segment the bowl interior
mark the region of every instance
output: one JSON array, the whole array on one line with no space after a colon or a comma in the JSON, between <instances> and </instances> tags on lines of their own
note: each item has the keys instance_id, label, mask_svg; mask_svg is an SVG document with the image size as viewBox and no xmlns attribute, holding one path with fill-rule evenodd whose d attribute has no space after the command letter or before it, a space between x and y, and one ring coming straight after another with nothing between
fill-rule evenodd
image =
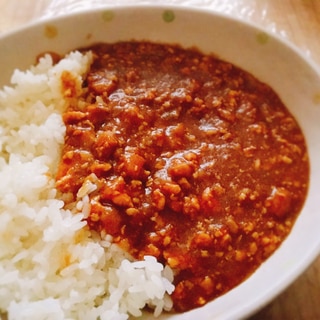
<instances>
[{"instance_id":1,"label":"bowl interior","mask_svg":"<svg viewBox=\"0 0 320 320\"><path fill-rule=\"evenodd\" d=\"M39 22L0 38L0 60L1 64L0 87L9 82L10 75L15 68L26 68L35 61L36 56L47 51L53 51L62 54L74 49L100 42L113 42L123 40L148 40L166 43L178 43L185 47L196 47L207 53L214 53L223 59L231 62L253 74L262 81L267 83L276 91L298 121L305 134L310 158L311 174L308 198L302 211L290 235L279 249L246 281L228 293L203 307L180 315L165 315L160 319L193 319L200 316L204 319L232 319L246 317L268 302L287 286L309 265L319 252L320 246L320 238L318 228L320 224L320 199L317 194L320 187L320 168L317 164L320 158L320 127L318 121L320 117L320 77L318 69L288 44L273 35L246 23L223 15L197 9L167 6L134 6L114 8L110 7L56 18Z\"/></svg>"}]
</instances>

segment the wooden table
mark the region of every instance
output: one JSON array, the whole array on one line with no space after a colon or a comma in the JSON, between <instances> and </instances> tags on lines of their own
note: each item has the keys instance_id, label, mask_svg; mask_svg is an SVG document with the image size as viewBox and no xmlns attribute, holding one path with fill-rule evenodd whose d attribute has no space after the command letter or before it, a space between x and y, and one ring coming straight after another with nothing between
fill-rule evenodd
<instances>
[{"instance_id":1,"label":"wooden table","mask_svg":"<svg viewBox=\"0 0 320 320\"><path fill-rule=\"evenodd\" d=\"M169 1L159 0L152 0L151 3L169 3L185 5L195 5L231 14L255 23L271 31L280 35L295 44L302 52L320 66L320 0L192 0L173 0ZM313 320L320 319L320 257L318 257L310 267L293 284L271 303L256 314L249 320L261 320L265 319L272 320ZM36 19L46 16L50 16L73 10L81 9L87 6L99 5L103 3L113 4L140 3L145 3L149 1L129 0L93 0L89 1L81 0L0 0L0 33L8 31Z\"/></svg>"}]
</instances>

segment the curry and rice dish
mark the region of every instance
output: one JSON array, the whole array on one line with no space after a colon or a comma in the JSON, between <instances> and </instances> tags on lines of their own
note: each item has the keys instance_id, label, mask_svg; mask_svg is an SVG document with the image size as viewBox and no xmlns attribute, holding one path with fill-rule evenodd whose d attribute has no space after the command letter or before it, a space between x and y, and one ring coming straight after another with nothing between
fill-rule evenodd
<instances>
[{"instance_id":1,"label":"curry and rice dish","mask_svg":"<svg viewBox=\"0 0 320 320\"><path fill-rule=\"evenodd\" d=\"M58 77L58 108L50 106L47 115L56 115L61 129L53 149L47 145L48 153L57 152L48 169L40 172L48 178L51 185L39 189L39 199L46 197L59 202L57 210L69 220L78 219L74 233L66 240L61 236L61 253L54 274L68 278L67 270L71 268L75 273L81 262L81 256L76 257L69 244L96 245L100 255L90 272L105 280L105 284L87 299L87 318L107 315L112 308L116 319L126 319L128 315L138 316L144 307L155 309L157 315L163 310L181 312L199 307L227 292L245 280L278 248L289 233L303 205L307 193L309 174L308 156L303 135L296 121L273 90L253 76L231 64L193 49L184 49L178 46L141 42L124 42L112 44L98 44L71 54L77 55L77 70L67 66L65 57L53 64L50 54L41 59L35 74L43 72L45 63L50 64L45 71ZM158 270L153 282L163 284L160 291L139 301L127 295L144 291L139 284L130 284L120 292L117 302L118 310L109 303L114 297L113 290L123 285L120 280L114 284L112 279L117 271L118 280L129 270L142 271L144 280L148 272L148 262L153 263L152 270ZM72 315L76 306L69 303L61 303L61 312ZM17 285L8 286L12 301L19 302ZM8 143L2 151L4 162L13 154ZM25 235L20 237L20 244L16 250L15 257L21 254ZM26 163L32 161L32 152L25 152ZM0 310L7 312L11 304L9 300ZM15 269L23 268L22 257ZM7 211L19 203L18 199L15 204L9 203ZM139 310L130 307L130 299ZM38 289L46 296L47 289ZM59 68L56 72L49 72L53 68ZM7 258L3 253L0 262Z\"/></svg>"}]
</instances>

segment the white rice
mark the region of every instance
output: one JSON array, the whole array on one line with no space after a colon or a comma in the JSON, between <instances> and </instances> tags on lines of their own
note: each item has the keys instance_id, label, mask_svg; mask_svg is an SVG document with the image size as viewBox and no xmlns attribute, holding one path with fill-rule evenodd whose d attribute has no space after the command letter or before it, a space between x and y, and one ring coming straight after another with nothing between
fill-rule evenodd
<instances>
[{"instance_id":1,"label":"white rice","mask_svg":"<svg viewBox=\"0 0 320 320\"><path fill-rule=\"evenodd\" d=\"M0 318L3 313L9 319L109 319L127 319L131 316L140 316L143 308L147 305L153 308L155 317L165 310L170 310L173 305L169 295L174 289L172 283L173 277L170 269L165 268L152 257L145 257L144 261L133 262L129 256L112 243L112 238L107 235L103 239L88 230L84 218L90 209L86 189L92 192L96 186L90 182L79 191L79 202L72 212L64 208L64 201L57 199L54 179L64 139L65 129L61 115L68 102L62 93L60 75L66 69L73 75L80 94L81 90L81 76L86 73L91 61L91 54L83 55L74 51L54 66L49 55L41 59L38 65L31 67L27 72L15 71L12 77L12 85L0 91Z\"/></svg>"}]
</instances>

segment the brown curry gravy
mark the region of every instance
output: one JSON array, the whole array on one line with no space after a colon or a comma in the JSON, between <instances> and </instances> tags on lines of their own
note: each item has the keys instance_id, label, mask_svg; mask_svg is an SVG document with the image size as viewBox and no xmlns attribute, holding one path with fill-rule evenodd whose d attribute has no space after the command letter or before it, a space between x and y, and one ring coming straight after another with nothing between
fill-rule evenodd
<instances>
[{"instance_id":1,"label":"brown curry gravy","mask_svg":"<svg viewBox=\"0 0 320 320\"><path fill-rule=\"evenodd\" d=\"M87 179L98 186L89 196L91 208L87 222L91 229L112 235L114 241L139 260L145 255L153 255L161 262L170 266L175 272L173 300L176 312L184 311L200 306L232 289L253 273L280 245L290 231L302 207L307 192L309 171L308 157L303 135L296 121L273 90L250 74L229 63L191 49L186 50L178 46L141 42L125 42L112 44L99 44L87 49L94 52L94 61L84 82L81 102L72 102L63 115L66 128L65 142L57 175L57 188L62 193L71 195L70 202L77 201L77 191ZM63 81L68 85L68 74Z\"/></svg>"}]
</instances>

